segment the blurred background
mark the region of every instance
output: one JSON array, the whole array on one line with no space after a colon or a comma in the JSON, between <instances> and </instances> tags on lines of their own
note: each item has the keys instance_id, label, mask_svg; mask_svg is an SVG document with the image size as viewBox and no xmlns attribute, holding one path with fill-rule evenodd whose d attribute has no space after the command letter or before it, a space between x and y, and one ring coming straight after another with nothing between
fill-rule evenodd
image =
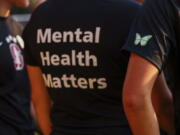
<instances>
[{"instance_id":1,"label":"blurred background","mask_svg":"<svg viewBox=\"0 0 180 135\"><path fill-rule=\"evenodd\" d=\"M13 18L17 21L23 24L24 25L25 25L27 21L28 21L33 10L41 3L45 1L46 0L30 0L30 5L27 9L15 7L13 8L11 13L12 13ZM141 4L144 0L136 0L134 1L141 2Z\"/></svg>"},{"instance_id":2,"label":"blurred background","mask_svg":"<svg viewBox=\"0 0 180 135\"><path fill-rule=\"evenodd\" d=\"M45 1L46 0L30 0L30 6L28 8L24 9L25 8L14 7L11 12L13 18L18 22L22 23L23 25L27 24L25 23L28 22L29 19L33 10L41 3Z\"/></svg>"},{"instance_id":3,"label":"blurred background","mask_svg":"<svg viewBox=\"0 0 180 135\"><path fill-rule=\"evenodd\" d=\"M31 12L33 9L36 3L36 0L31 0L30 3L30 5L27 9L15 7L12 9L12 14L24 14L31 13Z\"/></svg>"}]
</instances>

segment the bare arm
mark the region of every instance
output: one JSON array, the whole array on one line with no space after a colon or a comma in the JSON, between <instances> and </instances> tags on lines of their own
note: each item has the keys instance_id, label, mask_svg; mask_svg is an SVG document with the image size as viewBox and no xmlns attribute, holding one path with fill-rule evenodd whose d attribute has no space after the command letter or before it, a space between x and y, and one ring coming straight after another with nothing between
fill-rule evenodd
<instances>
[{"instance_id":1,"label":"bare arm","mask_svg":"<svg viewBox=\"0 0 180 135\"><path fill-rule=\"evenodd\" d=\"M134 135L160 135L159 126L156 114L152 104L151 97L152 89L155 81L158 75L158 69L153 65L146 60L132 53L129 63L123 90L123 101L125 112L132 130Z\"/></svg>"},{"instance_id":2,"label":"bare arm","mask_svg":"<svg viewBox=\"0 0 180 135\"><path fill-rule=\"evenodd\" d=\"M34 107L37 118L38 124L43 134L44 135L50 135L51 129L50 113L51 107L51 102L49 97L48 92L46 88L43 80L41 71L39 67L27 66L29 76L32 90L32 100Z\"/></svg>"},{"instance_id":3,"label":"bare arm","mask_svg":"<svg viewBox=\"0 0 180 135\"><path fill-rule=\"evenodd\" d=\"M171 92L168 87L165 79L163 73L157 78L157 79L154 85L152 93L152 97L153 105L155 109L159 122L160 125L162 129L163 129L167 132L172 135L175 134L174 121L174 115L173 104L173 100Z\"/></svg>"}]
</instances>

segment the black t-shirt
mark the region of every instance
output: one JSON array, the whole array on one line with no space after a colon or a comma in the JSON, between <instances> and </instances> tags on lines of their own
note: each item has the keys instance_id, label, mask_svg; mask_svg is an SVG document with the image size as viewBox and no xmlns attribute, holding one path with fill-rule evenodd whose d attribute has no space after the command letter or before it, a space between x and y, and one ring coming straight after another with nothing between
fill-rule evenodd
<instances>
[{"instance_id":1,"label":"black t-shirt","mask_svg":"<svg viewBox=\"0 0 180 135\"><path fill-rule=\"evenodd\" d=\"M180 134L180 87L179 83L180 79L180 26L180 0L146 0L144 5L139 14L133 26L127 43L123 48L129 51L133 52L141 56L149 61L157 67L161 71L166 67L169 71L170 75L169 76L172 84L171 85L174 97L175 106L176 120L176 126L178 131L178 135Z\"/></svg>"},{"instance_id":2,"label":"black t-shirt","mask_svg":"<svg viewBox=\"0 0 180 135\"><path fill-rule=\"evenodd\" d=\"M4 133L11 135L26 135L26 132L30 132L29 133L33 131L33 127L32 120L30 114L30 90L29 83L26 70L25 68L23 56L21 52L21 48L24 46L22 38L20 37L21 31L21 27L10 18L2 18L1 16L0 21L0 135L4 135Z\"/></svg>"},{"instance_id":3,"label":"black t-shirt","mask_svg":"<svg viewBox=\"0 0 180 135\"><path fill-rule=\"evenodd\" d=\"M128 0L49 0L37 9L34 13L24 32L23 37L25 41L25 57L29 65L34 66L39 66L43 73L43 77L50 94L54 102L52 112L53 129L66 134L70 135L70 133L87 135L98 129L108 127L117 127L119 131L123 127L127 128L128 124L123 111L121 93L128 60L128 54L120 52L122 46L125 42L132 22L138 10L139 6L138 4ZM119 134L116 129L114 135ZM99 134L105 134L98 130ZM109 130L106 134L109 135Z\"/></svg>"}]
</instances>

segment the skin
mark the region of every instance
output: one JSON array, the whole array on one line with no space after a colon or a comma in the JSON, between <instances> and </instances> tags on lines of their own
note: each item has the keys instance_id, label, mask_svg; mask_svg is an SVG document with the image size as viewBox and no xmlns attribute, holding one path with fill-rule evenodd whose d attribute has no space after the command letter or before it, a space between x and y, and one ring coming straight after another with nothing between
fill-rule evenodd
<instances>
[{"instance_id":1,"label":"skin","mask_svg":"<svg viewBox=\"0 0 180 135\"><path fill-rule=\"evenodd\" d=\"M20 7L24 7L25 8L29 6L30 2L29 0L8 0L11 5L14 5Z\"/></svg>"},{"instance_id":2,"label":"skin","mask_svg":"<svg viewBox=\"0 0 180 135\"><path fill-rule=\"evenodd\" d=\"M12 7L12 6L16 6L25 8L29 6L29 0L0 0L0 16L3 17L8 17L10 15L10 11Z\"/></svg>"},{"instance_id":3,"label":"skin","mask_svg":"<svg viewBox=\"0 0 180 135\"><path fill-rule=\"evenodd\" d=\"M50 117L51 105L51 101L48 92L44 83L44 81L42 77L42 73L39 67L29 66L27 66L27 68L31 85L32 100L35 110L35 112L37 120L39 127L44 135L50 135L52 129L51 128L52 124L51 123Z\"/></svg>"},{"instance_id":4,"label":"skin","mask_svg":"<svg viewBox=\"0 0 180 135\"><path fill-rule=\"evenodd\" d=\"M165 131L172 135L175 134L174 121L174 114L173 101L173 97L171 92L168 87L163 74L161 74L156 80L156 81L152 90L152 101L156 114L157 115L160 126Z\"/></svg>"},{"instance_id":5,"label":"skin","mask_svg":"<svg viewBox=\"0 0 180 135\"><path fill-rule=\"evenodd\" d=\"M145 1L143 0L135 0L138 2L143 3Z\"/></svg>"},{"instance_id":6,"label":"skin","mask_svg":"<svg viewBox=\"0 0 180 135\"><path fill-rule=\"evenodd\" d=\"M146 68L142 69L141 70L141 66L144 66L148 63L143 59L141 59L137 56L133 54L130 59L126 76L126 78L123 90L123 101L125 112L127 116L129 123L134 134L135 135L160 135L159 128L159 126L156 114L151 101L151 96L153 85L158 75L158 70L151 65L146 66Z\"/></svg>"},{"instance_id":7,"label":"skin","mask_svg":"<svg viewBox=\"0 0 180 135\"><path fill-rule=\"evenodd\" d=\"M134 135L160 135L159 127L159 123L167 132L173 135L174 133L173 118L172 97L168 89L163 76L161 74L159 77L159 70L152 64L148 61L137 55L133 54L131 54L125 81L123 91L123 103L126 115ZM169 111L165 110L169 108ZM160 121L158 124L158 120Z\"/></svg>"}]
</instances>

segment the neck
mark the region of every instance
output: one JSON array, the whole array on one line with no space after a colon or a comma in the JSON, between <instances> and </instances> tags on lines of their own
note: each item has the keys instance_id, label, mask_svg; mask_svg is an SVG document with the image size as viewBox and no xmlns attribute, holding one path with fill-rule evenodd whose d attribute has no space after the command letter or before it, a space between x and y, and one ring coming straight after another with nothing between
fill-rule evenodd
<instances>
[{"instance_id":1,"label":"neck","mask_svg":"<svg viewBox=\"0 0 180 135\"><path fill-rule=\"evenodd\" d=\"M1 0L0 3L0 16L3 17L8 17L10 15L10 11L11 7L10 3L7 2L7 0Z\"/></svg>"}]
</instances>

